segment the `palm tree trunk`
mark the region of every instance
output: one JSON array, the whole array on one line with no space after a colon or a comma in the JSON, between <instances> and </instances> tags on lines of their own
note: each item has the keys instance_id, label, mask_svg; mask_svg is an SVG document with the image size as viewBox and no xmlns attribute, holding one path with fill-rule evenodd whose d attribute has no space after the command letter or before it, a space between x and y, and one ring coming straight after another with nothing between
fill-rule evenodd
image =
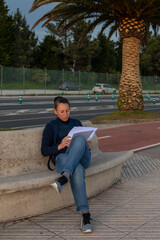
<instances>
[{"instance_id":1,"label":"palm tree trunk","mask_svg":"<svg viewBox=\"0 0 160 240\"><path fill-rule=\"evenodd\" d=\"M118 105L118 109L123 111L130 110L142 110L144 106L142 92L142 85L140 76L139 63L140 44L140 40L138 38L132 37L128 37L130 38L124 38L123 41L123 45L122 66L122 72L121 76L119 92L119 96L117 104Z\"/></svg>"}]
</instances>

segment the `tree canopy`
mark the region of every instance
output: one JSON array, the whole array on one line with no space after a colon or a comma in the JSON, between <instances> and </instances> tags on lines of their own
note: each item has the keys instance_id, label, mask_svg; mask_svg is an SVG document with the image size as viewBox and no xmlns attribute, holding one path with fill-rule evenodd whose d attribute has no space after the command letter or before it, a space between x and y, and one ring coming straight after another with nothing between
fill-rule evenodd
<instances>
[{"instance_id":1,"label":"tree canopy","mask_svg":"<svg viewBox=\"0 0 160 240\"><path fill-rule=\"evenodd\" d=\"M77 22L83 19L91 21L87 28L82 32L80 40L83 40L84 35L92 31L96 26L100 24L102 25L101 29L100 34L102 34L106 28L111 27L108 36L110 37L114 32L118 30L123 19L127 18L132 19L136 19L144 21L146 29L143 29L148 31L150 26L152 26L156 33L157 32L160 24L160 0L113 0L112 1L108 0L72 0L34 0L33 4L29 12L31 12L42 6L46 4L53 3L57 3L57 5L47 13L42 16L34 25L33 28L41 22L43 21L42 27L46 25L52 21L59 21L59 25L58 29L62 31L66 30L70 28ZM131 30L130 32L133 37L133 33ZM132 30L135 31L135 29Z\"/></svg>"},{"instance_id":2,"label":"tree canopy","mask_svg":"<svg viewBox=\"0 0 160 240\"><path fill-rule=\"evenodd\" d=\"M141 73L142 75L153 76L160 76L160 37L159 35L157 36L150 36L148 39L147 45L143 46L141 54L141 62L140 60L141 68Z\"/></svg>"},{"instance_id":3,"label":"tree canopy","mask_svg":"<svg viewBox=\"0 0 160 240\"><path fill-rule=\"evenodd\" d=\"M14 66L19 67L26 66L24 67L29 67L34 66L34 51L36 51L36 47L38 39L35 37L35 33L29 29L29 26L26 21L25 17L23 17L21 13L18 8L17 11L14 16L13 18L14 22L15 32L14 51Z\"/></svg>"},{"instance_id":4,"label":"tree canopy","mask_svg":"<svg viewBox=\"0 0 160 240\"><path fill-rule=\"evenodd\" d=\"M43 26L52 21L59 21L58 30L65 31L69 29L82 20L88 21L88 26L84 28L79 38L79 43L83 41L86 35L94 30L97 26L101 24L100 36L104 31L105 29L109 27L109 33L108 37L110 38L115 31L119 30L119 35L123 41L122 62L122 70L120 82L119 93L117 104L119 110L142 110L144 106L142 94L142 84L140 74L139 61L140 47L140 43L144 38L149 29L152 25L155 33L156 33L160 23L160 0L124 0L126 1L118 0L77 0L59 0L57 5L50 11L43 16L35 23L34 27L41 22L44 21ZM56 0L34 0L33 4L30 11L33 11L45 4L57 2ZM103 58L103 54L101 52L101 58Z\"/></svg>"},{"instance_id":5,"label":"tree canopy","mask_svg":"<svg viewBox=\"0 0 160 240\"><path fill-rule=\"evenodd\" d=\"M8 66L12 64L13 64L14 54L14 48L15 32L15 28L13 18L8 14L9 10L7 6L4 1L5 0L1 0L0 3L0 65L4 65Z\"/></svg>"},{"instance_id":6,"label":"tree canopy","mask_svg":"<svg viewBox=\"0 0 160 240\"><path fill-rule=\"evenodd\" d=\"M106 42L107 38L104 34L103 35L93 39L91 33L84 36L84 42L80 45L78 45L79 37L83 32L83 30L88 28L91 23L84 19L76 23L68 30L61 33L56 30L58 25L60 24L60 20L56 22L47 23L47 35L40 43L35 36L35 34L29 27L25 18L18 9L16 13L12 16L9 14L9 10L4 0L0 2L0 64L6 66L37 68L43 68L59 70L64 69L78 71L84 71L116 73L120 73L122 68L122 41L120 38L117 42L110 41ZM141 48L140 63L142 75L160 75L159 65L160 45L159 35L149 35L147 43ZM143 3L143 7L148 2L148 9L150 1L137 1L139 5ZM158 21L158 16L156 22L152 21L152 26L154 27ZM152 3L158 5L160 1L152 1ZM91 1L95 4L99 3L103 1ZM41 1L44 5L47 1ZM117 1L113 1L113 5ZM80 2L83 4L84 0Z\"/></svg>"}]
</instances>

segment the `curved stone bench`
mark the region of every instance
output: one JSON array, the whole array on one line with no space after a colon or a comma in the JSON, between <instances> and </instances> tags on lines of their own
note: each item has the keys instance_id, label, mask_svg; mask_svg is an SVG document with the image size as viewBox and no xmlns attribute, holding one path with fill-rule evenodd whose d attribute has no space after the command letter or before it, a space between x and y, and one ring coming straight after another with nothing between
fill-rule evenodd
<instances>
[{"instance_id":1,"label":"curved stone bench","mask_svg":"<svg viewBox=\"0 0 160 240\"><path fill-rule=\"evenodd\" d=\"M41 128L32 129L0 132L0 222L2 222L29 217L55 210L72 205L74 202L69 183L60 195L49 184L60 175L55 171L51 172L47 168L48 157L43 157L40 152L42 133L43 129ZM98 143L96 135L93 138L92 157L91 166L86 171L86 178L87 194L88 198L96 195L111 186L119 180L121 176L121 170L123 162L127 160L132 156L133 152L129 151L125 152L107 153L102 153L98 148Z\"/></svg>"}]
</instances>

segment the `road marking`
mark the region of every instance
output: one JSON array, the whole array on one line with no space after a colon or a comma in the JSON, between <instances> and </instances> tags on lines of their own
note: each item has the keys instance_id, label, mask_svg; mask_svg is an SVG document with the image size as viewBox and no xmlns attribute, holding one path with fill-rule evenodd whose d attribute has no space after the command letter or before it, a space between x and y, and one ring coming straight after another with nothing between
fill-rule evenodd
<instances>
[{"instance_id":1,"label":"road marking","mask_svg":"<svg viewBox=\"0 0 160 240\"><path fill-rule=\"evenodd\" d=\"M98 137L98 139L102 139L112 137L110 136L101 136L103 137Z\"/></svg>"},{"instance_id":2,"label":"road marking","mask_svg":"<svg viewBox=\"0 0 160 240\"><path fill-rule=\"evenodd\" d=\"M133 149L130 151L136 152L142 150L149 149L147 148L155 147L160 145L160 143L155 143L157 144L154 144L142 147L141 148Z\"/></svg>"},{"instance_id":3,"label":"road marking","mask_svg":"<svg viewBox=\"0 0 160 240\"><path fill-rule=\"evenodd\" d=\"M20 119L16 120L18 119L15 119L11 120L13 119L4 120L0 121L0 123L7 122L12 122L25 121L37 120L41 119L39 120L46 119L53 119L53 117L52 116L48 117L43 117L39 118L39 116L31 118Z\"/></svg>"},{"instance_id":4,"label":"road marking","mask_svg":"<svg viewBox=\"0 0 160 240\"><path fill-rule=\"evenodd\" d=\"M13 127L9 129L21 129L34 128L42 128L43 127L44 128L46 124L42 124L38 125L25 125L27 126Z\"/></svg>"}]
</instances>

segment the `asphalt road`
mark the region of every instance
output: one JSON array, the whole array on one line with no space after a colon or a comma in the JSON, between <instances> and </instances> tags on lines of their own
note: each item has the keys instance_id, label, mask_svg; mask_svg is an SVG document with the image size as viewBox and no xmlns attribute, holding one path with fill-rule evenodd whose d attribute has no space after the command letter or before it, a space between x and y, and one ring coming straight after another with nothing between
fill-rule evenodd
<instances>
[{"instance_id":1,"label":"asphalt road","mask_svg":"<svg viewBox=\"0 0 160 240\"><path fill-rule=\"evenodd\" d=\"M96 132L97 138L98 136L99 147L102 152L113 152L126 151L130 150L137 151L144 148L148 146L155 146L160 145L160 140L159 136L160 132L160 121L154 121L156 122L142 123L138 123L125 126L119 126L112 128L100 129Z\"/></svg>"},{"instance_id":2,"label":"asphalt road","mask_svg":"<svg viewBox=\"0 0 160 240\"><path fill-rule=\"evenodd\" d=\"M0 128L20 128L35 127L44 126L46 123L55 118L53 111L53 102L54 96L47 96L29 97L25 96L23 99L22 104L19 104L18 97L0 97ZM105 114L110 113L117 110L116 106L117 96L112 100L112 95L104 95L98 96L98 101L96 101L96 96L90 95L90 101L88 101L87 96L66 96L70 101L72 109L71 113L71 117L76 118L82 121L89 120L97 116ZM145 110L156 112L160 111L160 101L158 95L156 98L156 104L153 104L152 100L145 100Z\"/></svg>"}]
</instances>

